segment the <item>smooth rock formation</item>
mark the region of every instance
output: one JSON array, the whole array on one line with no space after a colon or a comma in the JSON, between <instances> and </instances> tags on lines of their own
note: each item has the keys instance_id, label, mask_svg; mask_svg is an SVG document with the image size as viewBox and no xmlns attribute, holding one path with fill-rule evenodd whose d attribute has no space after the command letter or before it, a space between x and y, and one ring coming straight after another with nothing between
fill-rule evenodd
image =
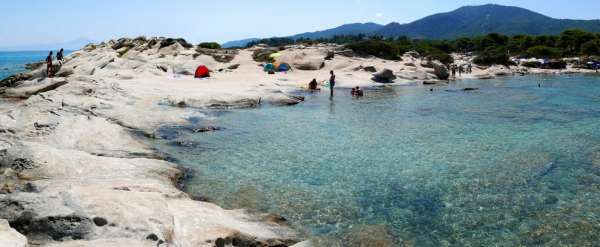
<instances>
[{"instance_id":1,"label":"smooth rock formation","mask_svg":"<svg viewBox=\"0 0 600 247\"><path fill-rule=\"evenodd\" d=\"M8 221L4 219L0 219L0 246L7 247L28 247L27 238L9 226Z\"/></svg>"}]
</instances>

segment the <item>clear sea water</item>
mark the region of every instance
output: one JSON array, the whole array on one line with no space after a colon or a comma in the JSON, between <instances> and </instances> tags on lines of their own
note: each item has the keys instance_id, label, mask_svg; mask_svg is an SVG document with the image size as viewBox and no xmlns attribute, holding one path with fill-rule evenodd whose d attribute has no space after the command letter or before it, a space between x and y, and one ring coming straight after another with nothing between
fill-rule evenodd
<instances>
[{"instance_id":1,"label":"clear sea water","mask_svg":"<svg viewBox=\"0 0 600 247\"><path fill-rule=\"evenodd\" d=\"M600 234L600 75L542 76L513 77L486 81L470 80L436 88L432 93L424 86L387 87L369 90L362 99L351 99L348 91L340 90L332 101L326 93L308 94L304 103L288 107L265 106L254 109L203 112L209 117L193 120L189 126L166 126L160 132L164 140L158 141L157 146L182 164L196 170L198 175L187 182L187 190L227 208L247 208L262 212L275 212L287 218L293 226L304 231L325 246L597 246ZM195 134L191 129L198 126L220 126L226 130ZM461 91L465 87L477 87L476 91Z\"/></svg>"}]
</instances>

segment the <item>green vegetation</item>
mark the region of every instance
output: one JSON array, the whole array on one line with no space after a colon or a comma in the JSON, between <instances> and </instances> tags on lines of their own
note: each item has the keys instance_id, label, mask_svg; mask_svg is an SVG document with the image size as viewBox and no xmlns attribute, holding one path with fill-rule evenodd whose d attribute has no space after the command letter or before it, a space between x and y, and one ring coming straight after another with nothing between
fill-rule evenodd
<instances>
[{"instance_id":1,"label":"green vegetation","mask_svg":"<svg viewBox=\"0 0 600 247\"><path fill-rule=\"evenodd\" d=\"M168 39L165 39L160 42L160 47L158 48L162 49L162 48L170 46L176 43L178 43L182 46L186 48L192 48L193 46L192 44L188 43L185 39L181 38L175 38L177 39L170 38L166 38Z\"/></svg>"},{"instance_id":2,"label":"green vegetation","mask_svg":"<svg viewBox=\"0 0 600 247\"><path fill-rule=\"evenodd\" d=\"M559 35L553 36L543 35L539 36L521 35L509 36L493 33L483 36L468 38L468 37L451 40L423 40L400 37L394 39L377 36L353 35L335 36L329 39L320 39L312 40L306 39L274 38L259 40L248 44L249 47L258 44L264 44L276 47L294 44L332 43L341 44L354 51L357 55L366 56L373 56L393 60L400 60L402 55L408 51L416 51L425 57L440 61L445 64L451 64L453 60L449 53L470 53L476 55L474 62L481 65L490 65L494 64L511 65L510 57L555 59L563 57L594 56L600 56L600 35L579 30L566 30ZM561 67L562 63L547 65L553 67ZM538 66L533 63L528 66Z\"/></svg>"},{"instance_id":3,"label":"green vegetation","mask_svg":"<svg viewBox=\"0 0 600 247\"><path fill-rule=\"evenodd\" d=\"M408 49L406 49L395 42L379 40L362 40L364 41L359 41L348 44L348 48L353 50L357 54L363 56L373 55L384 59L395 60L401 60L401 55L408 51Z\"/></svg>"},{"instance_id":4,"label":"green vegetation","mask_svg":"<svg viewBox=\"0 0 600 247\"><path fill-rule=\"evenodd\" d=\"M199 48L214 49L221 49L221 45L215 42L203 42L198 45Z\"/></svg>"},{"instance_id":5,"label":"green vegetation","mask_svg":"<svg viewBox=\"0 0 600 247\"><path fill-rule=\"evenodd\" d=\"M561 52L559 49L551 47L539 45L530 48L524 53L529 57L550 58L560 58L561 56Z\"/></svg>"}]
</instances>

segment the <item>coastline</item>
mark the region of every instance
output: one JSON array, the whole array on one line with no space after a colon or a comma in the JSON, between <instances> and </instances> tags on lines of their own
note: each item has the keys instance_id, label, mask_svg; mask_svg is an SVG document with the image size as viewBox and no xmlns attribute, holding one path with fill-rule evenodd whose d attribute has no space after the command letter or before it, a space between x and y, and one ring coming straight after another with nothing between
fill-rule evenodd
<instances>
[{"instance_id":1,"label":"coastline","mask_svg":"<svg viewBox=\"0 0 600 247\"><path fill-rule=\"evenodd\" d=\"M340 55L343 51L339 46L292 47L284 52L283 59L296 66L303 65L310 69L267 75L251 57L257 48L239 51L232 60L223 63L215 60L214 55L187 48L178 43L161 48L149 41L127 40L132 46L117 47L121 41L113 41L85 48L68 56L56 78L41 78L42 68L31 71L29 79L15 81L16 86L0 90L7 97L23 99L10 108L0 108L0 167L6 192L0 195L1 218L7 219L15 229L26 233L30 243L51 246L154 246L161 241L167 245L186 246L212 246L218 241L256 241L269 246L294 244L302 238L296 231L267 215L253 215L243 210L225 210L213 204L196 201L175 187L183 172L174 164L166 161L149 146L131 135L134 130L152 138L162 124L185 124L189 118L201 117L195 108L222 108L253 107L259 104L292 105L302 101L292 93L313 78L326 77L329 70L338 71L339 87L348 88L357 85L364 87L386 85L371 82L373 72L364 68L372 65L377 72L389 67L399 77L393 85L406 85L424 81L439 82L431 65L417 57L405 55L402 61L389 61L373 58L360 58ZM476 68L473 73L463 79L511 75L522 69L495 66L485 69ZM205 64L214 70L213 78L198 80L191 77L197 64ZM329 52L340 53L331 60L324 60ZM530 73L555 72L531 70ZM182 75L174 78L171 71Z\"/></svg>"}]
</instances>

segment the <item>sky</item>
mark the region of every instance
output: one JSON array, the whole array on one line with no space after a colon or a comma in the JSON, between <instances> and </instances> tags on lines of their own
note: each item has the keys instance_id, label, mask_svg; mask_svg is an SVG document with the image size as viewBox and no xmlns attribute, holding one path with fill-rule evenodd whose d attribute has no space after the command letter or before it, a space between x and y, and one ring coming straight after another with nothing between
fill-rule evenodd
<instances>
[{"instance_id":1,"label":"sky","mask_svg":"<svg viewBox=\"0 0 600 247\"><path fill-rule=\"evenodd\" d=\"M0 49L5 48L32 47L37 45L60 44L71 42L75 43L87 40L100 41L121 37L151 36L182 37L193 43L208 41L222 42L247 38L283 36L326 29L349 23L364 22L373 22L383 24L391 22L407 23L435 13L451 11L464 5L478 5L490 3L523 7L556 18L583 19L600 19L600 0L594 0L415 0L297 0L293 1L279 0L85 0L0 0L0 7L3 11L0 29Z\"/></svg>"}]
</instances>

